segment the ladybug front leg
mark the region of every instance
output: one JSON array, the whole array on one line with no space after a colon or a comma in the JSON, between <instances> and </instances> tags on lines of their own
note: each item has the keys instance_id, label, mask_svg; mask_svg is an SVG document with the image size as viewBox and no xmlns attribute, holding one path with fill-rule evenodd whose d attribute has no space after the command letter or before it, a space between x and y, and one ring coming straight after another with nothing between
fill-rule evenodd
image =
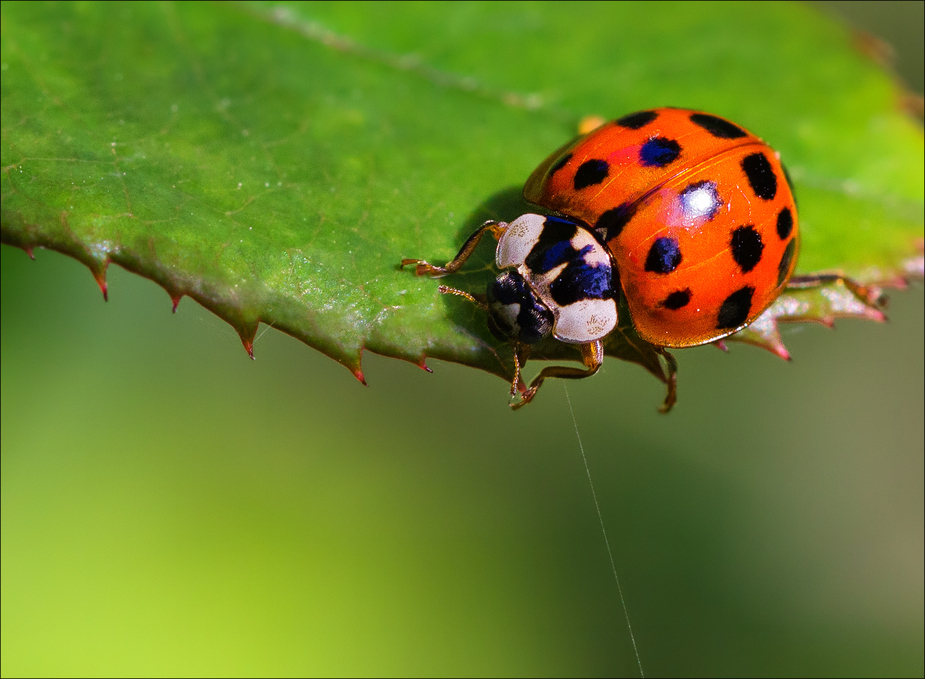
<instances>
[{"instance_id":1,"label":"ladybug front leg","mask_svg":"<svg viewBox=\"0 0 925 679\"><path fill-rule=\"evenodd\" d=\"M422 276L426 275L434 278L442 277L456 272L465 262L474 251L485 232L491 232L495 239L499 239L507 227L507 223L488 220L479 229L468 238L455 258L442 267L430 264L423 260L415 259L402 259L401 267L415 264L415 275Z\"/></svg>"},{"instance_id":2,"label":"ladybug front leg","mask_svg":"<svg viewBox=\"0 0 925 679\"><path fill-rule=\"evenodd\" d=\"M531 401L546 378L581 379L595 374L600 368L603 362L604 351L602 340L596 341L580 345L585 369L561 366L552 366L543 368L539 375L531 382L530 387L523 392L520 401L510 404L512 409L519 409ZM518 375L515 379L513 389L517 386L520 369L520 362L516 360Z\"/></svg>"}]
</instances>

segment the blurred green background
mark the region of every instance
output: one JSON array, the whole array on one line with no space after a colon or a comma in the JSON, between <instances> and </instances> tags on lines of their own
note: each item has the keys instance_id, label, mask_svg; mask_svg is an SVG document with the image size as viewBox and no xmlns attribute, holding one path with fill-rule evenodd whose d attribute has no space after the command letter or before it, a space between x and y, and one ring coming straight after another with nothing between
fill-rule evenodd
<instances>
[{"instance_id":1,"label":"blurred green background","mask_svg":"<svg viewBox=\"0 0 925 679\"><path fill-rule=\"evenodd\" d=\"M502 381L485 374L432 360L433 376L402 362L365 355L366 389L341 367L282 333L263 327L250 362L233 330L186 298L173 317L167 295L153 283L111 267L108 305L82 264L40 249L33 263L18 249L2 251L2 622L2 675L277 674L324 675L634 675L638 672L562 385L551 382L530 408L509 413ZM836 328L786 327L792 363L738 344L726 355L711 347L680 351L680 402L670 416L657 415L662 387L638 367L609 360L600 374L569 389L647 675L923 675L923 293L919 285L891 295L890 324L841 321ZM900 72L922 93L922 3L825 3L897 46Z\"/></svg>"}]
</instances>

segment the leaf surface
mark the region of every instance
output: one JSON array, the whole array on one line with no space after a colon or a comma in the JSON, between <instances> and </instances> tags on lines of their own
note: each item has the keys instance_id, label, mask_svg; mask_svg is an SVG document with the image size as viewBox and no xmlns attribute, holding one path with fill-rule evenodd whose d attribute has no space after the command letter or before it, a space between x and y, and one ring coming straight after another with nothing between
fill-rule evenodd
<instances>
[{"instance_id":1,"label":"leaf surface","mask_svg":"<svg viewBox=\"0 0 925 679\"><path fill-rule=\"evenodd\" d=\"M848 30L804 5L679 3L417 4L380 2L300 4L76 4L2 3L2 242L29 249L46 246L81 259L103 285L109 261L160 283L176 302L188 295L236 327L248 349L261 321L288 333L346 365L362 380L360 360L364 349L422 364L429 355L507 375L511 359L489 335L480 314L463 300L440 297L436 283L398 270L401 258L450 259L467 235L486 218L511 219L525 209L519 188L535 166L575 133L579 120L590 113L611 117L666 104L712 111L754 130L780 151L794 177L804 236L799 271L841 271L868 283L890 282L921 270L923 149L921 125L902 110L903 91L861 51ZM457 287L479 291L489 275L490 246L483 247L476 268L447 280Z\"/></svg>"}]
</instances>

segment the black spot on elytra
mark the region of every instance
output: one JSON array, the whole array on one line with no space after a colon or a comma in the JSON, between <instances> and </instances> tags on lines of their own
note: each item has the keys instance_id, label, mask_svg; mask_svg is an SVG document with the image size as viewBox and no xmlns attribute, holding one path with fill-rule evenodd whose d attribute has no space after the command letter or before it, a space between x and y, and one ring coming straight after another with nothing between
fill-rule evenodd
<instances>
[{"instance_id":1,"label":"black spot on elytra","mask_svg":"<svg viewBox=\"0 0 925 679\"><path fill-rule=\"evenodd\" d=\"M744 324L748 319L751 309L752 299L755 291L754 287L746 286L728 296L721 306L717 319L717 329L723 330L736 328Z\"/></svg>"},{"instance_id":2,"label":"black spot on elytra","mask_svg":"<svg viewBox=\"0 0 925 679\"><path fill-rule=\"evenodd\" d=\"M784 283L790 271L792 261L794 256L796 245L796 237L787 244L778 267L777 287L778 287Z\"/></svg>"},{"instance_id":3,"label":"black spot on elytra","mask_svg":"<svg viewBox=\"0 0 925 679\"><path fill-rule=\"evenodd\" d=\"M764 246L760 235L753 225L747 225L736 228L733 232L730 243L730 247L733 258L740 267L743 273L747 273L751 271L757 266L761 259Z\"/></svg>"},{"instance_id":4,"label":"black spot on elytra","mask_svg":"<svg viewBox=\"0 0 925 679\"><path fill-rule=\"evenodd\" d=\"M716 185L713 181L699 181L691 184L681 191L679 195L682 210L686 219L694 221L709 221L713 219L719 210L723 203L718 193Z\"/></svg>"},{"instance_id":5,"label":"black spot on elytra","mask_svg":"<svg viewBox=\"0 0 925 679\"><path fill-rule=\"evenodd\" d=\"M606 160L593 159L585 162L580 165L576 173L573 181L574 189L579 190L590 186L599 184L608 176L609 166Z\"/></svg>"},{"instance_id":6,"label":"black spot on elytra","mask_svg":"<svg viewBox=\"0 0 925 679\"><path fill-rule=\"evenodd\" d=\"M649 140L642 145L639 154L640 163L644 166L651 167L664 167L675 161L680 154L681 150L680 144L675 140L662 137L656 137Z\"/></svg>"},{"instance_id":7,"label":"black spot on elytra","mask_svg":"<svg viewBox=\"0 0 925 679\"><path fill-rule=\"evenodd\" d=\"M657 112L649 110L635 113L622 117L615 121L617 125L627 128L636 130L640 129L655 120L658 116Z\"/></svg>"},{"instance_id":8,"label":"black spot on elytra","mask_svg":"<svg viewBox=\"0 0 925 679\"><path fill-rule=\"evenodd\" d=\"M570 259L575 251L570 242L577 232L577 227L573 222L555 217L547 216L540 237L525 259L526 266L535 273L543 274L559 266Z\"/></svg>"},{"instance_id":9,"label":"black spot on elytra","mask_svg":"<svg viewBox=\"0 0 925 679\"><path fill-rule=\"evenodd\" d=\"M781 240L788 238L792 231L793 225L793 217L791 209L784 207L777 216L776 229L778 235Z\"/></svg>"},{"instance_id":10,"label":"black spot on elytra","mask_svg":"<svg viewBox=\"0 0 925 679\"><path fill-rule=\"evenodd\" d=\"M683 308L690 302L692 294L691 289L686 289L684 290L680 290L670 293L660 304L661 306L670 310L677 310Z\"/></svg>"},{"instance_id":11,"label":"black spot on elytra","mask_svg":"<svg viewBox=\"0 0 925 679\"><path fill-rule=\"evenodd\" d=\"M644 268L645 271L654 273L665 274L672 272L681 264L682 257L677 239L665 237L657 239L651 247L647 256Z\"/></svg>"},{"instance_id":12,"label":"black spot on elytra","mask_svg":"<svg viewBox=\"0 0 925 679\"><path fill-rule=\"evenodd\" d=\"M754 193L763 200L770 200L775 197L777 190L777 177L770 163L764 153L757 152L743 158L741 166Z\"/></svg>"},{"instance_id":13,"label":"black spot on elytra","mask_svg":"<svg viewBox=\"0 0 925 679\"><path fill-rule=\"evenodd\" d=\"M636 204L621 204L621 205L603 212L594 225L594 230L602 241L606 243L612 239L618 237L624 228L633 217L637 209Z\"/></svg>"},{"instance_id":14,"label":"black spot on elytra","mask_svg":"<svg viewBox=\"0 0 925 679\"><path fill-rule=\"evenodd\" d=\"M557 161L549 170L548 177L551 177L565 166L572 157L572 153L568 153Z\"/></svg>"},{"instance_id":15,"label":"black spot on elytra","mask_svg":"<svg viewBox=\"0 0 925 679\"><path fill-rule=\"evenodd\" d=\"M733 139L747 136L746 132L736 125L722 118L713 115L700 113L696 113L689 116L692 122L708 132L715 137L725 139Z\"/></svg>"}]
</instances>

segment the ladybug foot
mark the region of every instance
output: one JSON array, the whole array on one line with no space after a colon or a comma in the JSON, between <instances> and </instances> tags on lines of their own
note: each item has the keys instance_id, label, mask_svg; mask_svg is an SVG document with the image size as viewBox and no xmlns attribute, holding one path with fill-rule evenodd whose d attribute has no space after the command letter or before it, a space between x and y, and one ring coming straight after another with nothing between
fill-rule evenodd
<instances>
[{"instance_id":1,"label":"ladybug foot","mask_svg":"<svg viewBox=\"0 0 925 679\"><path fill-rule=\"evenodd\" d=\"M565 366L551 366L543 368L539 374L534 378L529 387L525 389L521 376L521 367L526 359L526 350L522 349L523 356L515 352L515 362L516 370L511 392L514 398L518 390L522 393L519 401L509 404L512 409L516 410L531 402L535 395L546 379L550 378L573 379L583 379L596 374L602 365L604 353L602 341L598 340L593 342L580 345L585 369Z\"/></svg>"},{"instance_id":2,"label":"ladybug foot","mask_svg":"<svg viewBox=\"0 0 925 679\"><path fill-rule=\"evenodd\" d=\"M538 389L538 386L523 390L520 400L509 404L510 408L513 410L517 410L531 402Z\"/></svg>"},{"instance_id":3,"label":"ladybug foot","mask_svg":"<svg viewBox=\"0 0 925 679\"><path fill-rule=\"evenodd\" d=\"M434 278L444 277L450 273L446 268L430 264L424 260L414 259L403 259L401 263L401 268L415 264L415 274L418 276L428 276Z\"/></svg>"},{"instance_id":4,"label":"ladybug foot","mask_svg":"<svg viewBox=\"0 0 925 679\"><path fill-rule=\"evenodd\" d=\"M415 265L415 273L419 276L429 276L433 278L439 278L453 273L460 269L465 262L474 251L484 234L491 233L496 239L500 238L508 226L506 223L488 220L479 229L468 238L455 258L443 266L437 266L420 259L403 259L400 267Z\"/></svg>"}]
</instances>

